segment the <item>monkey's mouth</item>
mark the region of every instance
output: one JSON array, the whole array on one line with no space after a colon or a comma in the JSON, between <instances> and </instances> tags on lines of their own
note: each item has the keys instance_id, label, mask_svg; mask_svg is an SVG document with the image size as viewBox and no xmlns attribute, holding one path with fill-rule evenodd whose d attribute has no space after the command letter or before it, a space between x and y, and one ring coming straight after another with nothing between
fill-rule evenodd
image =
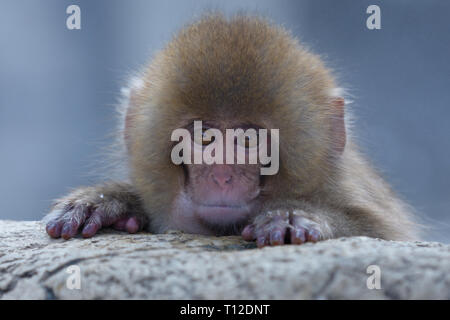
<instances>
[{"instance_id":1,"label":"monkey's mouth","mask_svg":"<svg viewBox=\"0 0 450 320\"><path fill-rule=\"evenodd\" d=\"M201 205L208 208L222 208L239 209L244 208L244 206L238 205L224 205L220 204L216 205L206 204Z\"/></svg>"},{"instance_id":2,"label":"monkey's mouth","mask_svg":"<svg viewBox=\"0 0 450 320\"><path fill-rule=\"evenodd\" d=\"M197 215L202 219L210 223L222 225L233 224L243 220L247 219L252 210L249 205L220 204L199 204L196 211Z\"/></svg>"}]
</instances>

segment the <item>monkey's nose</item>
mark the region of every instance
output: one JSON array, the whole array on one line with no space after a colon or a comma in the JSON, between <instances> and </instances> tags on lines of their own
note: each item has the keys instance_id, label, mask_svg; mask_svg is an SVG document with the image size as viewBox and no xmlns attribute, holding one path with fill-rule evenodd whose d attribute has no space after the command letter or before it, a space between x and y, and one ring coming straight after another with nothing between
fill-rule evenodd
<instances>
[{"instance_id":1,"label":"monkey's nose","mask_svg":"<svg viewBox=\"0 0 450 320\"><path fill-rule=\"evenodd\" d=\"M233 170L231 166L223 164L216 164L211 168L210 177L213 183L214 184L222 188L230 187L232 182L233 176Z\"/></svg>"},{"instance_id":2,"label":"monkey's nose","mask_svg":"<svg viewBox=\"0 0 450 320\"><path fill-rule=\"evenodd\" d=\"M216 172L211 174L211 177L215 184L216 184L222 188L226 187L227 185L231 184L232 179L232 175L231 174Z\"/></svg>"}]
</instances>

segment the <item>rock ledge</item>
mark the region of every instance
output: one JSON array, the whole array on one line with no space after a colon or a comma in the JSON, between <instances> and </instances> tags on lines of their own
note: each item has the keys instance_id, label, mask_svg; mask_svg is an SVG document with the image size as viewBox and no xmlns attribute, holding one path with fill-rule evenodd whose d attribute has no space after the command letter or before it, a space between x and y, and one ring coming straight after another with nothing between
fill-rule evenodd
<instances>
[{"instance_id":1,"label":"rock ledge","mask_svg":"<svg viewBox=\"0 0 450 320\"><path fill-rule=\"evenodd\" d=\"M132 235L111 231L103 232L91 239L78 238L67 241L50 239L39 222L0 221L0 299L450 299L450 245L426 242L397 242L361 237L335 239L312 244L255 249L253 244L242 241L239 237L205 237L174 232L161 235L143 233ZM367 280L370 275L366 271L369 265L379 266L381 273L381 289L368 289ZM81 284L81 289L69 289L75 274L67 273L67 268L73 265L79 267Z\"/></svg>"}]
</instances>

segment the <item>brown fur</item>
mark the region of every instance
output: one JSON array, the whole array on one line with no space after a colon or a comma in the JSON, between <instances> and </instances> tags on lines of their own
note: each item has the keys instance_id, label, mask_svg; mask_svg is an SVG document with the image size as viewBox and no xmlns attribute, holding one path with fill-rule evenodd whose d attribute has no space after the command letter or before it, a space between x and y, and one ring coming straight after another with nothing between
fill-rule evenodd
<instances>
[{"instance_id":1,"label":"brown fur","mask_svg":"<svg viewBox=\"0 0 450 320\"><path fill-rule=\"evenodd\" d=\"M265 20L257 17L238 16L228 19L220 15L209 15L181 30L141 74L142 85L131 89L129 104L125 106L125 134L131 181L129 188L142 202L142 210L150 220L149 230L160 233L172 227L170 221L175 199L184 189L183 167L174 165L170 160L171 144L169 140L172 130L184 127L194 119L217 120L225 127L233 125L238 118L241 123L253 123L265 128L280 128L280 170L277 175L265 177L261 197L261 211L256 214L254 225L264 225L275 211L287 216L287 223L298 215L316 225L322 234L321 238L362 235L397 240L414 239L418 234L407 206L393 195L386 183L374 172L358 152L348 127L344 127L343 100L335 97L332 93L336 86L335 80L318 57L307 50L283 28L274 26Z\"/></svg>"}]
</instances>

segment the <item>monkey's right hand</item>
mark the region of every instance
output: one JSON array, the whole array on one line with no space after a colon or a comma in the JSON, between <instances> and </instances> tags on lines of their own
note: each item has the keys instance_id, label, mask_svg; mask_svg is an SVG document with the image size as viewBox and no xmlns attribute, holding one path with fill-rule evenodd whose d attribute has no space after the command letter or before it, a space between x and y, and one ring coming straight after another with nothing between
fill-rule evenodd
<instances>
[{"instance_id":1,"label":"monkey's right hand","mask_svg":"<svg viewBox=\"0 0 450 320\"><path fill-rule=\"evenodd\" d=\"M112 227L117 230L122 230L130 233L134 233L144 228L147 222L146 217L140 205L138 196L131 191L131 186L124 183L111 183L93 187L86 187L77 189L68 195L56 201L53 206L52 210L43 220L46 225L46 230L49 235L54 238L59 238L70 239L80 232L84 238L92 237L99 229L107 227Z\"/></svg>"}]
</instances>

